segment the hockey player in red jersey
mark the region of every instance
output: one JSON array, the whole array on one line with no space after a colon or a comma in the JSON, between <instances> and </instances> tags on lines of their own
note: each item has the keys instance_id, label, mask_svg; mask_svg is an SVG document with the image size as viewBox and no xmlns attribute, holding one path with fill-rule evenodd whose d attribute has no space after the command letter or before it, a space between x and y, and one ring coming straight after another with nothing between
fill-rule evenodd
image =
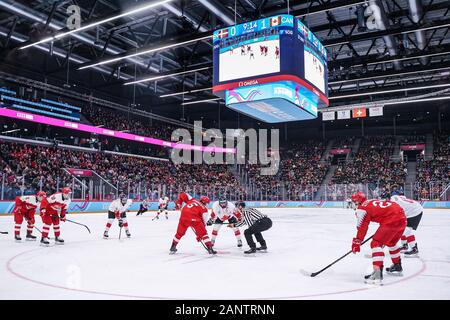
<instances>
[{"instance_id":1,"label":"hockey player in red jersey","mask_svg":"<svg viewBox=\"0 0 450 320\"><path fill-rule=\"evenodd\" d=\"M398 204L389 201L373 200L366 200L365 194L361 192L357 192L350 197L356 206L357 228L357 234L352 243L352 250L354 254L360 251L360 246L366 235L370 221L379 223L379 227L375 233L371 242L373 266L373 270L372 274L365 276L366 283L371 283L380 284L383 278L383 264L384 256L383 247L387 245L393 264L391 267L386 268L386 271L391 274L401 275L402 271L400 253L400 249L397 245L406 227L407 222L404 211Z\"/></svg>"},{"instance_id":2,"label":"hockey player in red jersey","mask_svg":"<svg viewBox=\"0 0 450 320\"><path fill-rule=\"evenodd\" d=\"M34 216L37 208L46 195L44 191L39 191L36 195L18 196L15 200L15 206L13 210L14 219L15 225L15 233L14 231L16 241L21 241L20 232L21 226L24 219L27 221L27 231L26 240L31 241L35 241L36 237L32 234L34 226L35 220Z\"/></svg>"},{"instance_id":3,"label":"hockey player in red jersey","mask_svg":"<svg viewBox=\"0 0 450 320\"><path fill-rule=\"evenodd\" d=\"M181 214L175 237L174 236L170 250L171 255L177 251L176 246L184 235L189 227L192 227L196 235L198 242L203 241L203 242L207 249L209 254L214 254L218 253L215 251L207 233L205 225L208 218L208 210L206 206L210 201L207 196L202 196L199 201L186 193L181 193L176 203L176 210L181 209ZM182 207L183 203L186 203L184 207Z\"/></svg>"},{"instance_id":4,"label":"hockey player in red jersey","mask_svg":"<svg viewBox=\"0 0 450 320\"><path fill-rule=\"evenodd\" d=\"M71 189L67 187L62 188L60 193L56 193L42 200L40 208L40 211L43 223L44 224L42 234L41 245L47 246L49 245L48 236L51 224L53 224L53 228L55 235L55 244L64 244L64 240L60 238L60 220L64 222L66 219L66 215L69 205L71 201L70 195L71 193Z\"/></svg>"}]
</instances>

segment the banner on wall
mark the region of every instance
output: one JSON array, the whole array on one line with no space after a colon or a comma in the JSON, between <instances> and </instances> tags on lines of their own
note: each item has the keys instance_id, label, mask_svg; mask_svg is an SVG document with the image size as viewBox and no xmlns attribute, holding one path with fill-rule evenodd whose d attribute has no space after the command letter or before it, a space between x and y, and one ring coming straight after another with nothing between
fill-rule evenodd
<instances>
[{"instance_id":1,"label":"banner on wall","mask_svg":"<svg viewBox=\"0 0 450 320\"><path fill-rule=\"evenodd\" d=\"M425 148L425 144L417 144L415 145L404 145L400 146L400 149L405 151L418 150L424 150Z\"/></svg>"}]
</instances>

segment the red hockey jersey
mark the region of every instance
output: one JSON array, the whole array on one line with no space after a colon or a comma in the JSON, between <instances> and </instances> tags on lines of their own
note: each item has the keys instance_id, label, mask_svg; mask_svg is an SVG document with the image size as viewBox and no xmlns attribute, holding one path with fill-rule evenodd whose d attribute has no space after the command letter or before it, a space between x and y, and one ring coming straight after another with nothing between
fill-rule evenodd
<instances>
[{"instance_id":1,"label":"red hockey jersey","mask_svg":"<svg viewBox=\"0 0 450 320\"><path fill-rule=\"evenodd\" d=\"M45 213L51 215L57 215L59 210L61 217L65 215L70 203L70 199L64 199L62 193L56 193L44 199L43 198L40 208L42 213Z\"/></svg>"},{"instance_id":2,"label":"red hockey jersey","mask_svg":"<svg viewBox=\"0 0 450 320\"><path fill-rule=\"evenodd\" d=\"M355 214L357 218L357 230L358 230L356 238L363 241L368 229L369 223L374 222L381 224L389 224L406 218L405 214L402 208L397 204L393 202L388 201L374 200L367 200L362 204L358 205Z\"/></svg>"},{"instance_id":3,"label":"red hockey jersey","mask_svg":"<svg viewBox=\"0 0 450 320\"><path fill-rule=\"evenodd\" d=\"M179 208L183 203L187 204L182 208L181 213L180 220L201 221L206 222L208 218L208 210L206 206L198 200L186 193L181 193L176 203Z\"/></svg>"}]
</instances>

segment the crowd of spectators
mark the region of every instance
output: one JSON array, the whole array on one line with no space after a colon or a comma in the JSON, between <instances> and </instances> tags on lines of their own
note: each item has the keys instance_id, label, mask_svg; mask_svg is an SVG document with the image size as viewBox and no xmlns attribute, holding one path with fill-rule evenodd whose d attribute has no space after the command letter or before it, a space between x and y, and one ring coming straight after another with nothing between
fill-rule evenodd
<instances>
[{"instance_id":1,"label":"crowd of spectators","mask_svg":"<svg viewBox=\"0 0 450 320\"><path fill-rule=\"evenodd\" d=\"M389 136L373 136L362 139L359 150L353 156L352 160L344 163L339 164L331 180L331 184L372 184L386 188L392 188L398 185L403 185L407 174L406 163L402 162L391 162L390 158L393 152L395 145L395 137Z\"/></svg>"},{"instance_id":2,"label":"crowd of spectators","mask_svg":"<svg viewBox=\"0 0 450 320\"><path fill-rule=\"evenodd\" d=\"M80 184L75 184L72 176L65 172L62 168L72 168L93 170L106 181L112 189L129 193L133 198L158 197L164 193L174 198L180 190L190 192L197 196L205 194L214 199L223 196L231 199L278 200L314 200L317 193L330 167L330 161L320 161L326 148L326 142L316 141L308 141L304 143L293 144L280 151L281 159L277 173L271 176L261 175L261 165L242 164L238 173L228 165L199 165L175 164L170 161L160 161L131 156L118 155L101 152L83 152L77 150L21 144L0 141L1 191L5 199L12 199L19 194L30 194L40 190L50 193L55 192L65 185L74 185L75 189L80 188ZM375 136L362 138L360 147L351 160L338 165L329 185L325 189L327 200L344 200L355 191L363 190L373 196L381 194L384 189L394 189L404 185L407 171L406 163L389 161L395 146L395 137L387 136ZM414 191L417 199L437 199L450 181L449 162L449 135L435 135L434 146L434 160L425 161L422 157L418 157L417 176Z\"/></svg>"},{"instance_id":3,"label":"crowd of spectators","mask_svg":"<svg viewBox=\"0 0 450 320\"><path fill-rule=\"evenodd\" d=\"M311 140L303 143L296 143L290 145L280 152L281 158L278 171L276 175L261 175L261 166L246 164L244 172L246 173L247 179L252 189L261 194L260 198L271 200L281 200L285 199L292 200L313 200L315 194L318 190L327 172L330 165L329 161L320 161L323 154L326 148L322 141L315 140Z\"/></svg>"},{"instance_id":4,"label":"crowd of spectators","mask_svg":"<svg viewBox=\"0 0 450 320\"><path fill-rule=\"evenodd\" d=\"M409 135L407 136L403 136L400 141L400 144L403 145L417 144L421 144L425 143L426 139L427 138L423 135Z\"/></svg>"},{"instance_id":5,"label":"crowd of spectators","mask_svg":"<svg viewBox=\"0 0 450 320\"><path fill-rule=\"evenodd\" d=\"M118 131L125 131L129 133L151 137L159 138L165 140L170 140L172 132L178 127L155 120L145 119L142 118L130 113L127 114L117 110L110 110L96 106L85 106L81 109L83 114L92 124L97 126L102 125L106 128Z\"/></svg>"},{"instance_id":6,"label":"crowd of spectators","mask_svg":"<svg viewBox=\"0 0 450 320\"><path fill-rule=\"evenodd\" d=\"M449 134L436 134L434 137L433 160L424 160L423 156L418 157L417 166L417 172L416 181L414 185L414 193L417 200L440 200L441 193L443 192L445 187L450 183L450 178L449 155L450 145Z\"/></svg>"},{"instance_id":7,"label":"crowd of spectators","mask_svg":"<svg viewBox=\"0 0 450 320\"><path fill-rule=\"evenodd\" d=\"M84 152L67 149L2 142L0 146L0 158L4 159L4 172L7 178L4 187L4 197L11 199L20 194L32 194L40 190L52 193L67 185L73 185L74 179L62 169L67 168L85 169L92 170L107 181L107 185L121 192L129 193L132 198L142 198L155 193L155 189L159 190L159 194L165 193L176 194L180 191L186 191L198 194L208 194L213 199L222 195L237 199L245 195L236 178L226 165L176 165L169 161L152 160L139 157L117 155L100 152ZM81 184L75 182L74 189L81 188Z\"/></svg>"}]
</instances>

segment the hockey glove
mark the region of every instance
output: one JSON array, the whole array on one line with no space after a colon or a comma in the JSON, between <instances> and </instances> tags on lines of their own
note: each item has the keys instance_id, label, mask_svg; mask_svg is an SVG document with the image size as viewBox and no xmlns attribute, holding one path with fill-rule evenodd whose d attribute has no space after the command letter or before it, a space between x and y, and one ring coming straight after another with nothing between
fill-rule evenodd
<instances>
[{"instance_id":1,"label":"hockey glove","mask_svg":"<svg viewBox=\"0 0 450 320\"><path fill-rule=\"evenodd\" d=\"M211 226L213 223L214 222L210 219L209 219L206 224L207 226Z\"/></svg>"},{"instance_id":2,"label":"hockey glove","mask_svg":"<svg viewBox=\"0 0 450 320\"><path fill-rule=\"evenodd\" d=\"M354 254L358 252L360 252L361 240L360 240L357 238L353 238L352 245L352 251Z\"/></svg>"},{"instance_id":3,"label":"hockey glove","mask_svg":"<svg viewBox=\"0 0 450 320\"><path fill-rule=\"evenodd\" d=\"M60 220L64 222L66 221L66 215L65 214L60 216Z\"/></svg>"},{"instance_id":4,"label":"hockey glove","mask_svg":"<svg viewBox=\"0 0 450 320\"><path fill-rule=\"evenodd\" d=\"M119 219L118 223L120 228L124 227L123 226L123 220L121 219Z\"/></svg>"}]
</instances>

